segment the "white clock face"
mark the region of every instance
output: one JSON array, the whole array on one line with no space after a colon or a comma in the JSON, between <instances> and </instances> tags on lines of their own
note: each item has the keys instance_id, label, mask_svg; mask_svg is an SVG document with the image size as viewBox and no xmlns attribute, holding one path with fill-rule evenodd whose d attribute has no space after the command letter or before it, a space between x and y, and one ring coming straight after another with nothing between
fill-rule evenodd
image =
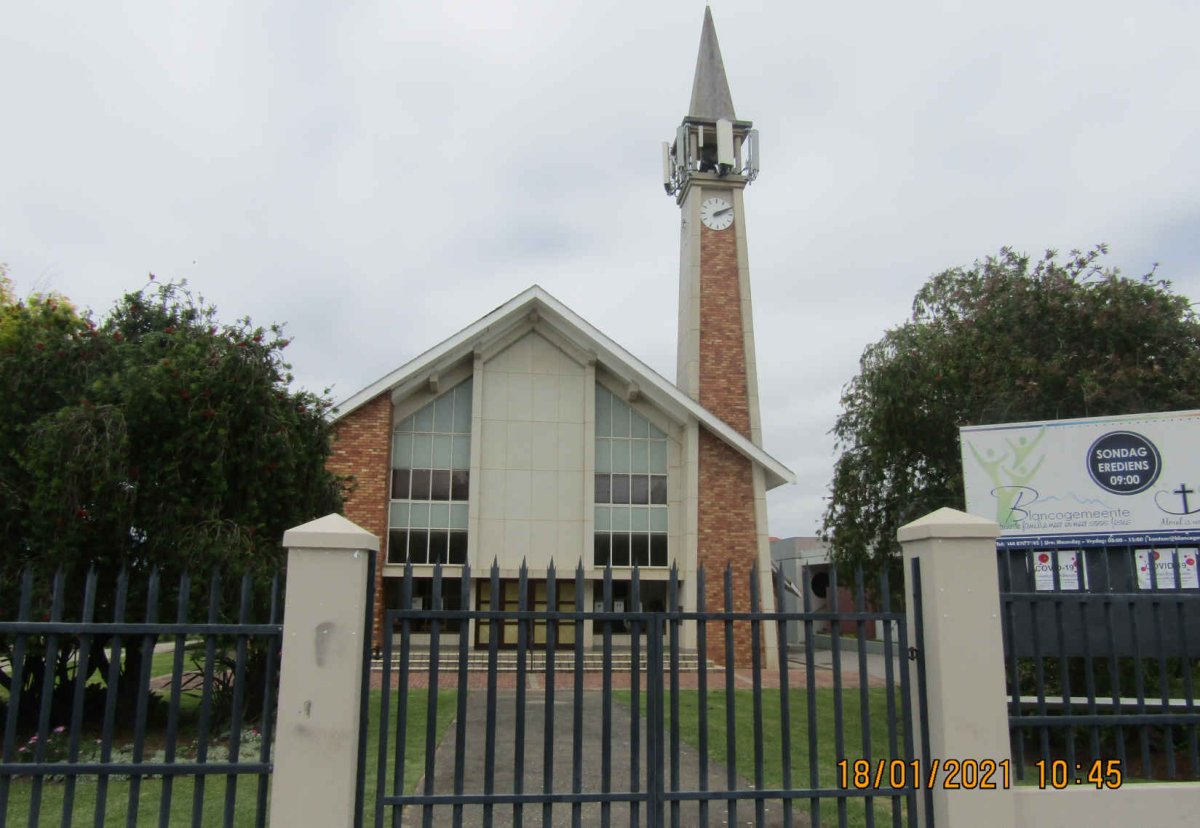
<instances>
[{"instance_id":1,"label":"white clock face","mask_svg":"<svg viewBox=\"0 0 1200 828\"><path fill-rule=\"evenodd\" d=\"M733 222L733 207L726 199L718 197L704 199L700 208L700 217L703 224L710 229L719 231L730 227Z\"/></svg>"}]
</instances>

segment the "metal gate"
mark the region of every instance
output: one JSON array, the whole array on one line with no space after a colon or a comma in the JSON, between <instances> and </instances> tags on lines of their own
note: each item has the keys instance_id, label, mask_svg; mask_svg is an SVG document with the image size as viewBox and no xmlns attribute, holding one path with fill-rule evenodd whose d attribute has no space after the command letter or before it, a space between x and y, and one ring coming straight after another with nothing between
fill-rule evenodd
<instances>
[{"instance_id":1,"label":"metal gate","mask_svg":"<svg viewBox=\"0 0 1200 828\"><path fill-rule=\"evenodd\" d=\"M904 612L892 610L886 572L876 586L880 609L871 609L861 571L847 591L833 579L831 605L814 612L807 582L803 612L762 612L755 573L750 574L751 610L734 610L732 571L723 572L723 608L705 608L705 572L697 573L695 611L680 610L681 584L674 569L668 575L664 612L643 607L647 585L636 568L623 586L610 568L596 583L592 609L583 604L592 586L580 565L571 579L559 579L551 565L542 588L532 589L524 566L517 582L517 609L505 605L498 568L473 586L487 594L473 605L470 567L462 567L455 609L448 609L442 567L418 590L411 565L405 569L397 608L386 611L382 647L365 667L363 687L373 686L361 727L359 826L613 825L791 825L802 813L810 824L916 825L917 763L914 748L913 695L923 700L917 726L926 729L919 610L916 642L909 642ZM806 634L803 648L789 650L782 627L788 622L800 622ZM789 669L766 669L767 626L777 629L775 657ZM873 621L885 630L875 653L864 635ZM817 649L817 632L828 625L830 650ZM557 600L564 591L574 593L575 607ZM501 642L516 637L515 651L502 651ZM429 604L414 600L415 590L431 597ZM704 654L724 656L724 664L710 663ZM614 598L615 583L629 605Z\"/></svg>"}]
</instances>

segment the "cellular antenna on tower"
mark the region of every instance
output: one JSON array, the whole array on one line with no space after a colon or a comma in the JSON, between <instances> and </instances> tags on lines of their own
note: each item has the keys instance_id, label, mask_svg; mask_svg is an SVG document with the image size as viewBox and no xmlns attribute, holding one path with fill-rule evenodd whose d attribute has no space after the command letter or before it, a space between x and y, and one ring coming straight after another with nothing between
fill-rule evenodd
<instances>
[{"instance_id":1,"label":"cellular antenna on tower","mask_svg":"<svg viewBox=\"0 0 1200 828\"><path fill-rule=\"evenodd\" d=\"M682 200L682 193L693 174L712 174L722 178L735 175L748 183L755 179L759 171L758 150L758 132L752 128L752 122L737 120L710 9L706 8L688 112L677 132L674 142L663 142L663 171L665 192Z\"/></svg>"}]
</instances>

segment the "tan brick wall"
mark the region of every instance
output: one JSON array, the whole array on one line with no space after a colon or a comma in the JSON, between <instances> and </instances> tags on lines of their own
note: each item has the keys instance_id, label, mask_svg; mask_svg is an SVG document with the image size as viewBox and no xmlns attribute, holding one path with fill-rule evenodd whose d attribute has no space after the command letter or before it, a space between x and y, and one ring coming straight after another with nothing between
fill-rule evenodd
<instances>
[{"instance_id":1,"label":"tan brick wall","mask_svg":"<svg viewBox=\"0 0 1200 828\"><path fill-rule=\"evenodd\" d=\"M701 227L701 240L699 376L700 404L747 437L751 435L744 332L738 269L736 237L734 227L719 232Z\"/></svg>"},{"instance_id":2,"label":"tan brick wall","mask_svg":"<svg viewBox=\"0 0 1200 828\"><path fill-rule=\"evenodd\" d=\"M722 440L701 428L699 438L698 563L705 571L705 611L725 610L724 575L727 566L732 572L733 611L751 612L750 579L758 552L751 463ZM734 630L735 665L749 666L751 658L751 626L749 622L735 622ZM724 625L709 623L707 630L707 657L725 664Z\"/></svg>"},{"instance_id":3,"label":"tan brick wall","mask_svg":"<svg viewBox=\"0 0 1200 828\"><path fill-rule=\"evenodd\" d=\"M333 473L352 477L345 494L344 513L349 520L380 538L380 547L376 564L373 637L376 645L381 644L384 602L382 568L387 555L391 417L392 411L390 396L386 391L336 423L333 453L326 465Z\"/></svg>"},{"instance_id":4,"label":"tan brick wall","mask_svg":"<svg viewBox=\"0 0 1200 828\"><path fill-rule=\"evenodd\" d=\"M698 562L706 571L705 607L710 610L724 609L724 575L727 565L732 572L734 611L750 611L750 577L758 556L754 493L751 462L703 428L699 438ZM748 438L751 433L744 331L735 230L714 231L702 226L701 239L699 377L700 403ZM739 667L751 663L751 624L741 621L733 626L735 662ZM708 626L708 658L725 663L725 641L723 624Z\"/></svg>"}]
</instances>

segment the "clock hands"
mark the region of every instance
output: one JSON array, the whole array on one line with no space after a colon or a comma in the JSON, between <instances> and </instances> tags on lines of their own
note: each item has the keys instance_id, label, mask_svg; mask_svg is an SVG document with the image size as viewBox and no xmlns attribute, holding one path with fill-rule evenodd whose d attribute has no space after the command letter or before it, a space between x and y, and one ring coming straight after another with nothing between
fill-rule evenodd
<instances>
[{"instance_id":1,"label":"clock hands","mask_svg":"<svg viewBox=\"0 0 1200 828\"><path fill-rule=\"evenodd\" d=\"M714 212L712 214L714 217L719 216L732 211L732 206L730 206Z\"/></svg>"}]
</instances>

